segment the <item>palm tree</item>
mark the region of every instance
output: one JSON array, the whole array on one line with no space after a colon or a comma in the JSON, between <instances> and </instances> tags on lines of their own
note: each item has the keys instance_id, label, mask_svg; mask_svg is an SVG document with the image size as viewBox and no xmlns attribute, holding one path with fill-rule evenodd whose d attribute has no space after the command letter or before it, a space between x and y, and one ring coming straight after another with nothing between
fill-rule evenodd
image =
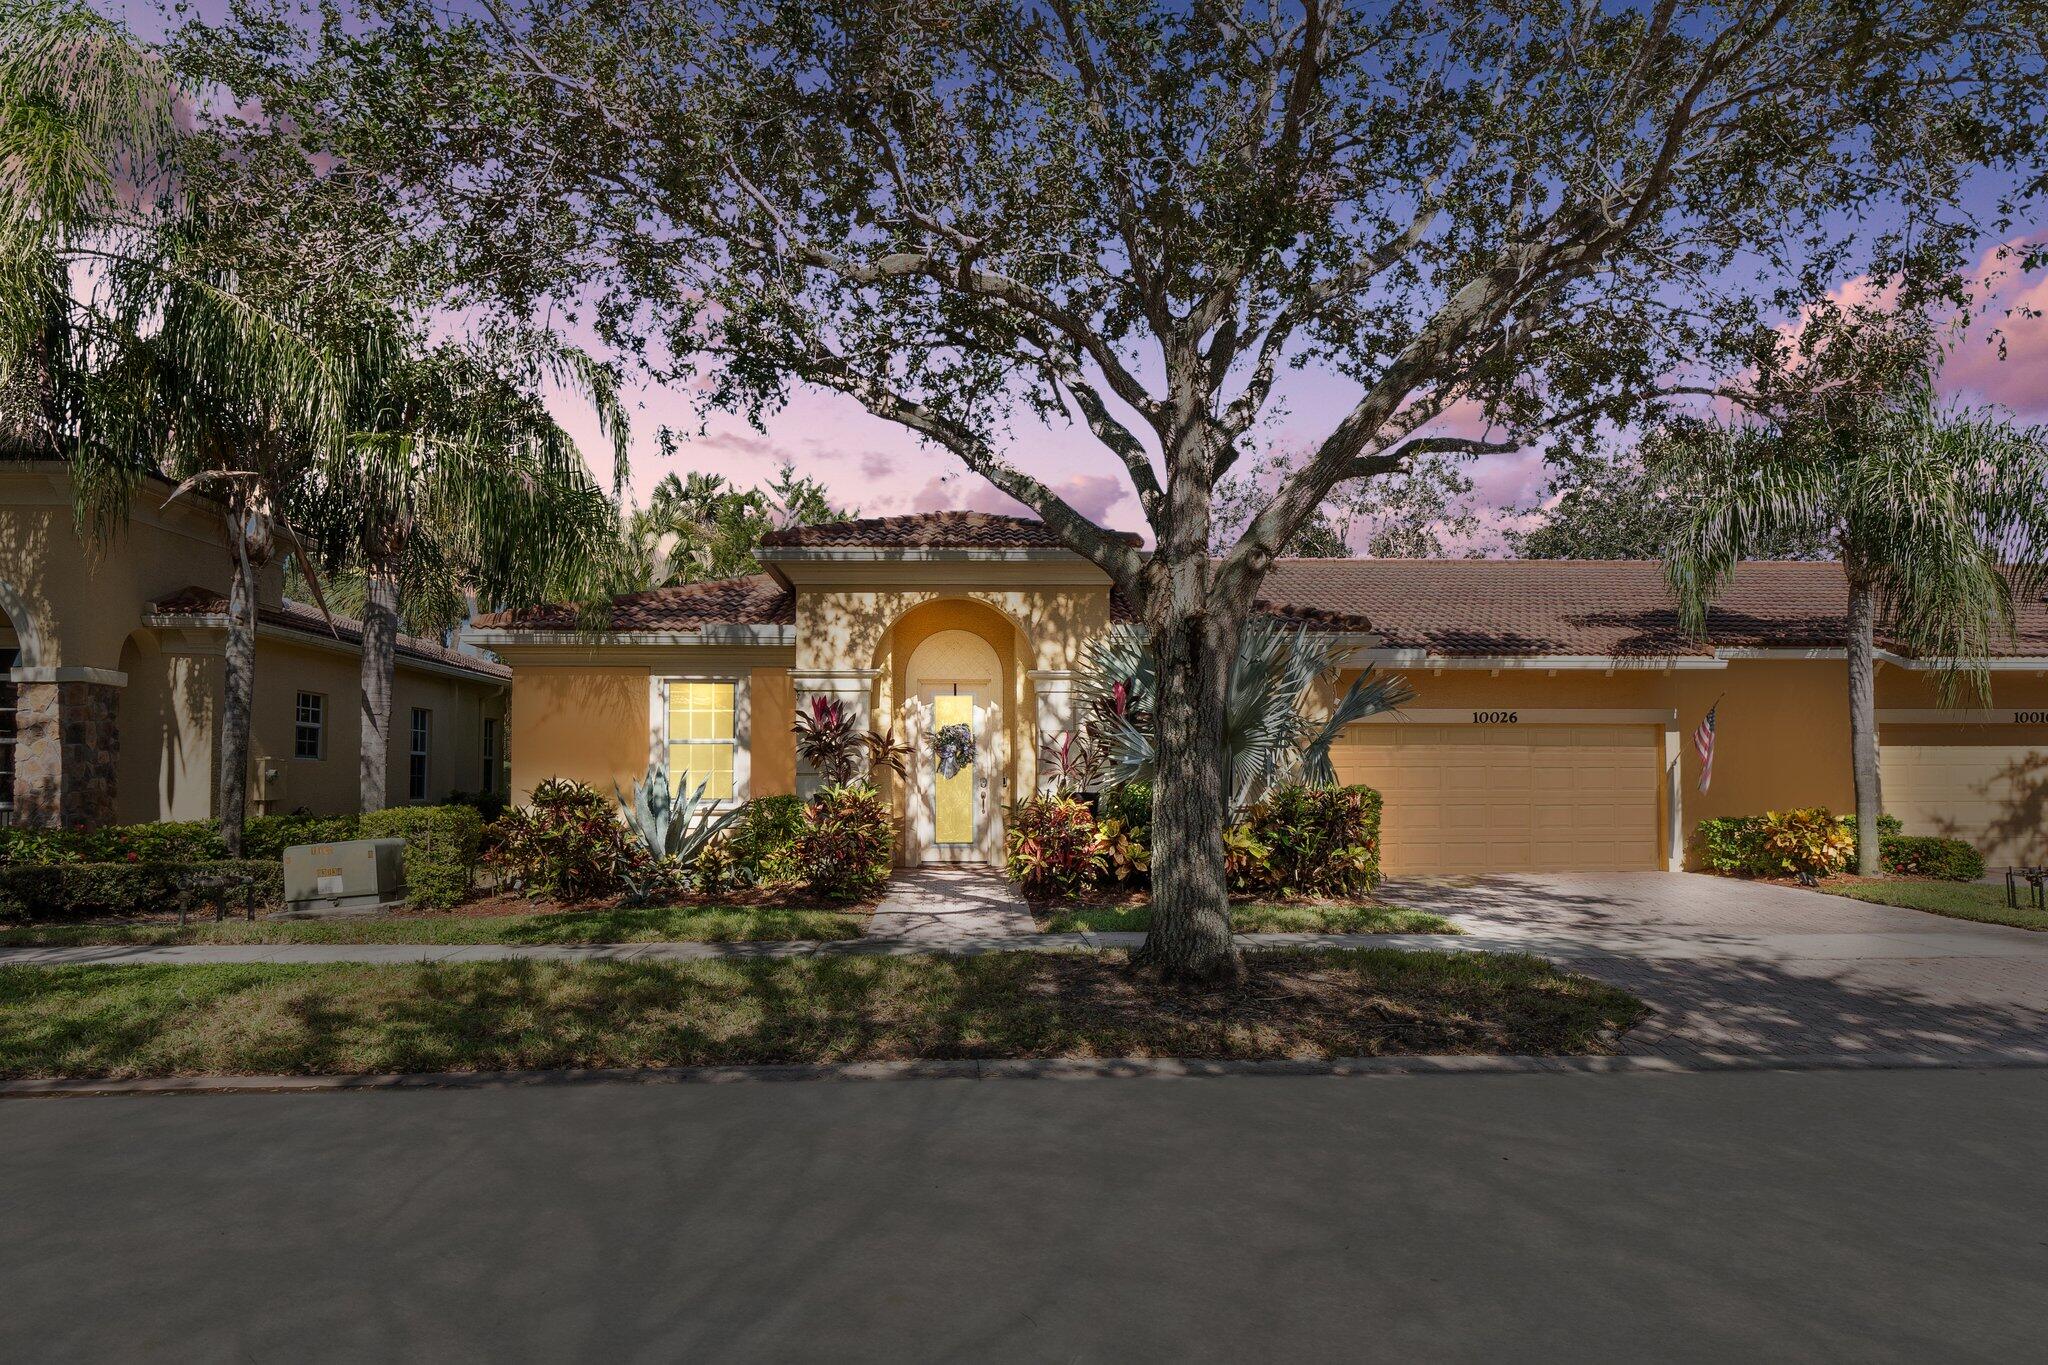
<instances>
[{"instance_id":1,"label":"palm tree","mask_svg":"<svg viewBox=\"0 0 2048 1365\"><path fill-rule=\"evenodd\" d=\"M1820 414L1751 423L1687 423L1673 432L1705 470L1701 495L1670 554L1669 574L1685 627L1703 634L1711 601L1728 586L1740 562L1788 542L1818 538L1836 549L1847 581L1846 656L1859 875L1876 876L1881 866L1877 825L1882 806L1874 695L1876 637L1880 629L1904 651L1933 662L1944 705L1966 688L1988 701L1986 657L1998 638L2013 633L2015 596L2039 591L2048 544L2048 441L2039 429L2019 429L1991 413L1939 407L1924 372L1899 398L1861 395Z\"/></svg>"},{"instance_id":2,"label":"palm tree","mask_svg":"<svg viewBox=\"0 0 2048 1365\"><path fill-rule=\"evenodd\" d=\"M1318 679L1335 674L1349 646L1299 627L1291 630L1271 623L1254 623L1243 631L1228 682L1223 741L1231 778L1231 810L1241 811L1278 783L1298 780L1314 785L1335 785L1336 778L1329 750L1349 724L1402 707L1415 697L1401 677L1378 677L1368 666L1325 717L1312 714L1310 702ZM1094 779L1108 788L1153 778L1154 750L1151 732L1157 689L1157 666L1140 632L1120 627L1090 645L1076 686L1088 745L1098 753L1101 766Z\"/></svg>"},{"instance_id":3,"label":"palm tree","mask_svg":"<svg viewBox=\"0 0 2048 1365\"><path fill-rule=\"evenodd\" d=\"M179 174L180 134L174 115L178 91L163 67L116 26L81 8L45 3L16 10L0 23L0 391L14 395L14 444L67 457L73 467L80 532L99 543L117 533L148 478L164 474L178 481L172 497L204 494L220 512L231 577L216 804L229 853L241 853L254 675L256 584L261 569L294 534L290 511L308 470L339 456L342 385L332 359L294 327L290 309L258 306L202 249L207 225L184 196Z\"/></svg>"},{"instance_id":4,"label":"palm tree","mask_svg":"<svg viewBox=\"0 0 2048 1365\"><path fill-rule=\"evenodd\" d=\"M584 597L609 564L617 524L616 507L595 482L574 443L527 386L516 381L498 359L452 342L427 350L397 341L376 349L385 361L359 371L345 453L318 491L320 546L328 566L360 583L363 627L359 785L362 810L386 806L390 713L402 602L434 605L430 616L445 617L471 594L497 608ZM626 421L607 374L577 353L549 347L537 357L557 382L577 382L591 400L622 464ZM396 331L395 320L362 329Z\"/></svg>"}]
</instances>

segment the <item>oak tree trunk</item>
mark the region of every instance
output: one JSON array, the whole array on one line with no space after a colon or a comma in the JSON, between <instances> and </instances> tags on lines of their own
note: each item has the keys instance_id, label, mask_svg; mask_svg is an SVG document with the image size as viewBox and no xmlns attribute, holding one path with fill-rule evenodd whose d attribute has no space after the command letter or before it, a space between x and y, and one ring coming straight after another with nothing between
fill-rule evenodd
<instances>
[{"instance_id":1,"label":"oak tree trunk","mask_svg":"<svg viewBox=\"0 0 2048 1365\"><path fill-rule=\"evenodd\" d=\"M1238 645L1233 633L1205 616L1170 614L1164 628L1153 635L1159 681L1154 728L1155 767L1150 928L1132 963L1165 981L1192 983L1230 982L1242 976L1242 963L1230 929L1224 838L1230 798L1224 743L1224 722L1229 671Z\"/></svg>"},{"instance_id":2,"label":"oak tree trunk","mask_svg":"<svg viewBox=\"0 0 2048 1365\"><path fill-rule=\"evenodd\" d=\"M398 631L397 588L395 574L373 567L368 574L362 633L361 680L361 736L359 766L360 809L368 813L388 806L389 736L395 668L395 644Z\"/></svg>"},{"instance_id":3,"label":"oak tree trunk","mask_svg":"<svg viewBox=\"0 0 2048 1365\"><path fill-rule=\"evenodd\" d=\"M1877 605L1875 593L1868 583L1852 574L1849 586L1848 634L1846 652L1852 770L1856 816L1857 874L1868 877L1879 876L1881 868L1881 838L1878 823L1882 808L1879 749L1874 702L1874 631Z\"/></svg>"},{"instance_id":4,"label":"oak tree trunk","mask_svg":"<svg viewBox=\"0 0 2048 1365\"><path fill-rule=\"evenodd\" d=\"M233 561L225 645L223 705L215 803L225 850L229 858L242 858L248 793L256 647L257 573L260 558L250 553L248 542L254 538L249 516L233 518L231 534L239 543Z\"/></svg>"}]
</instances>

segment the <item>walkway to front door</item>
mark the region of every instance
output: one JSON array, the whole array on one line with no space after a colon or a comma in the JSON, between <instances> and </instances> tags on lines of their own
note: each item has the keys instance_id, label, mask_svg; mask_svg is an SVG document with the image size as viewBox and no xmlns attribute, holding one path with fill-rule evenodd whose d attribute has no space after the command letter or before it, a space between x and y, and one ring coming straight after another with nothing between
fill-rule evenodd
<instances>
[{"instance_id":1,"label":"walkway to front door","mask_svg":"<svg viewBox=\"0 0 2048 1365\"><path fill-rule=\"evenodd\" d=\"M886 895L874 913L867 934L895 938L918 947L940 950L1029 935L1037 932L1028 907L1010 882L984 867L924 867L898 870L890 879Z\"/></svg>"}]
</instances>

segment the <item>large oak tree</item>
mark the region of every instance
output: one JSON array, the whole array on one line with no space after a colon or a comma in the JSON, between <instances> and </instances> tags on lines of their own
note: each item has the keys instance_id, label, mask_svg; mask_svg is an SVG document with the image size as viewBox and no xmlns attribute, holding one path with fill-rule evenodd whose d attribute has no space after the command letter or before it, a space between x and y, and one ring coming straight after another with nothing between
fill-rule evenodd
<instances>
[{"instance_id":1,"label":"large oak tree","mask_svg":"<svg viewBox=\"0 0 2048 1365\"><path fill-rule=\"evenodd\" d=\"M525 313L580 300L613 341L722 407L760 416L800 383L836 390L917 433L1039 514L1136 604L1159 665L1153 928L1140 960L1170 977L1217 977L1237 970L1224 909L1222 723L1225 669L1272 558L1341 483L1398 472L1421 453L1481 453L1629 419L1666 388L1714 388L1777 316L1858 271L1924 294L2037 178L2042 14L2034 0L1616 4L1426 0L1145 3L1140 0L718 0L492 0L458 11L428 0L333 0L295 24L287 0L247 0L223 25L185 33L184 59L265 112L245 133L300 138L393 230L393 249L460 299ZM1349 386L1349 406L1219 557L1209 547L1215 486L1259 441L1295 366ZM1131 483L1155 544L1144 554L1079 514L1037 475L1015 423L1035 419L1083 423Z\"/></svg>"}]
</instances>

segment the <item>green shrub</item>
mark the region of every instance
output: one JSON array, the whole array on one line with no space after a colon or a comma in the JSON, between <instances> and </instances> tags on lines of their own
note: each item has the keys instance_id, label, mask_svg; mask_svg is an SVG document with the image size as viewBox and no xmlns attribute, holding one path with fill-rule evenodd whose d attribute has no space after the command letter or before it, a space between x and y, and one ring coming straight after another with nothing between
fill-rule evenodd
<instances>
[{"instance_id":1,"label":"green shrub","mask_svg":"<svg viewBox=\"0 0 2048 1365\"><path fill-rule=\"evenodd\" d=\"M510 804L506 796L499 792L463 791L450 791L443 804L467 806L476 810L482 822L487 825L501 816Z\"/></svg>"},{"instance_id":2,"label":"green shrub","mask_svg":"<svg viewBox=\"0 0 2048 1365\"><path fill-rule=\"evenodd\" d=\"M649 855L617 817L613 801L585 784L550 778L536 785L529 805L510 809L490 828L488 862L512 886L532 896L548 896L567 902L614 896L623 892Z\"/></svg>"},{"instance_id":3,"label":"green shrub","mask_svg":"<svg viewBox=\"0 0 2048 1365\"><path fill-rule=\"evenodd\" d=\"M1085 893L1103 874L1107 865L1105 846L1093 812L1081 801L1057 795L1036 795L1014 804L1006 836L1006 870L1027 897L1036 900L1062 899Z\"/></svg>"},{"instance_id":4,"label":"green shrub","mask_svg":"<svg viewBox=\"0 0 2048 1365\"><path fill-rule=\"evenodd\" d=\"M276 905L282 898L282 864L269 860L211 860L190 862L69 862L0 866L0 918L37 921L50 921L129 916L141 911L208 913L219 903L231 913L241 913L246 903L244 885L252 886L258 911Z\"/></svg>"},{"instance_id":5,"label":"green shrub","mask_svg":"<svg viewBox=\"0 0 2048 1365\"><path fill-rule=\"evenodd\" d=\"M0 826L0 866L43 865L58 863L75 863L83 860L76 846L78 836L70 831L29 826Z\"/></svg>"},{"instance_id":6,"label":"green shrub","mask_svg":"<svg viewBox=\"0 0 2048 1365\"><path fill-rule=\"evenodd\" d=\"M861 898L876 892L888 878L894 846L894 825L887 802L871 787L859 782L821 789L808 802L804 826L787 851L795 874L815 895L831 898Z\"/></svg>"},{"instance_id":7,"label":"green shrub","mask_svg":"<svg viewBox=\"0 0 2048 1365\"><path fill-rule=\"evenodd\" d=\"M1102 791L1097 800L1097 814L1099 821L1115 820L1134 837L1149 845L1152 820L1153 788L1150 782L1134 781Z\"/></svg>"},{"instance_id":8,"label":"green shrub","mask_svg":"<svg viewBox=\"0 0 2048 1365\"><path fill-rule=\"evenodd\" d=\"M1881 854L1884 870L1899 875L1920 876L1960 882L1976 881L1985 874L1985 859L1977 849L1963 840L1933 836L1911 836L1901 834L1882 836Z\"/></svg>"},{"instance_id":9,"label":"green shrub","mask_svg":"<svg viewBox=\"0 0 2048 1365\"><path fill-rule=\"evenodd\" d=\"M474 886L481 852L483 822L477 809L463 804L421 807L398 807L367 813L356 822L356 838L401 838L405 841L404 868L409 904L445 910L466 899Z\"/></svg>"},{"instance_id":10,"label":"green shrub","mask_svg":"<svg viewBox=\"0 0 2048 1365\"><path fill-rule=\"evenodd\" d=\"M364 836L359 834L360 819L357 815L317 816L300 812L282 815L256 817L245 823L244 854L247 858L281 859L285 849L290 846L340 842Z\"/></svg>"},{"instance_id":11,"label":"green shrub","mask_svg":"<svg viewBox=\"0 0 2048 1365\"><path fill-rule=\"evenodd\" d=\"M725 839L731 860L731 884L737 885L798 880L798 874L792 850L807 821L805 800L795 795L776 795L756 798L746 803Z\"/></svg>"},{"instance_id":12,"label":"green shrub","mask_svg":"<svg viewBox=\"0 0 2048 1365\"><path fill-rule=\"evenodd\" d=\"M1246 822L1254 839L1268 850L1265 888L1279 893L1338 897L1369 893L1380 879L1380 826L1382 798L1379 792L1367 786L1328 787L1288 784L1273 789L1250 811Z\"/></svg>"},{"instance_id":13,"label":"green shrub","mask_svg":"<svg viewBox=\"0 0 2048 1365\"><path fill-rule=\"evenodd\" d=\"M1728 817L1700 821L1696 830L1696 865L1720 874L1752 877L1794 875L1805 869L1820 877L1843 869L1854 856L1855 816L1833 817L1846 842L1836 846L1841 859L1825 872L1810 864L1804 869L1773 851L1771 840L1780 830L1769 813L1762 816ZM1965 841L1927 836L1904 836L1899 818L1885 813L1879 817L1881 867L1888 873L1971 881L1983 875L1984 857ZM1794 818L1814 815L1813 811L1794 811L1774 817L1781 823Z\"/></svg>"}]
</instances>

